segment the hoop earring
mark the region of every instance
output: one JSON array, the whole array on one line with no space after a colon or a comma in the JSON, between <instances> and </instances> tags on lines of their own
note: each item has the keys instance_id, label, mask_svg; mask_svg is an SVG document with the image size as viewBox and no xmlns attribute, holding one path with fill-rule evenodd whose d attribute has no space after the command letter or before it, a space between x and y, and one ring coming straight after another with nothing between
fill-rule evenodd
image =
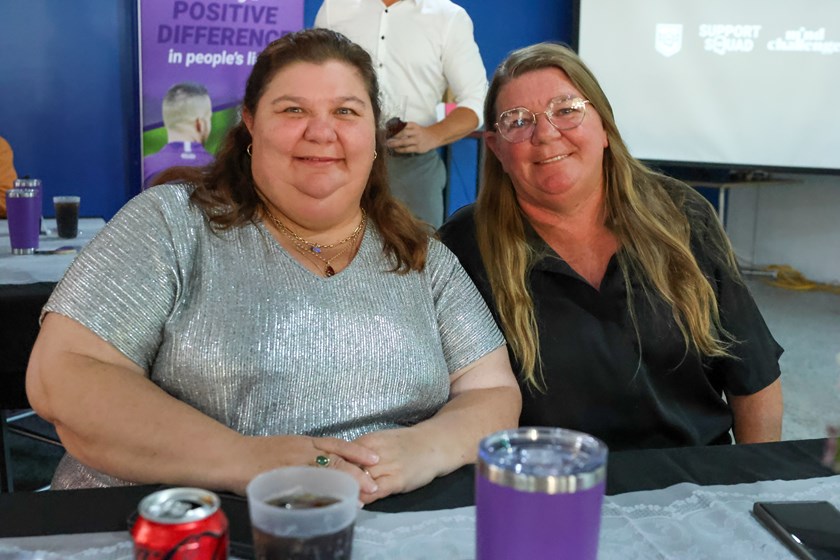
<instances>
[{"instance_id":1,"label":"hoop earring","mask_svg":"<svg viewBox=\"0 0 840 560\"><path fill-rule=\"evenodd\" d=\"M376 150L374 150L374 154L373 158L374 162L377 158L378 154Z\"/></svg>"},{"instance_id":2,"label":"hoop earring","mask_svg":"<svg viewBox=\"0 0 840 560\"><path fill-rule=\"evenodd\" d=\"M246 149L246 152L249 156L250 158L252 155L252 144L249 144Z\"/></svg>"}]
</instances>

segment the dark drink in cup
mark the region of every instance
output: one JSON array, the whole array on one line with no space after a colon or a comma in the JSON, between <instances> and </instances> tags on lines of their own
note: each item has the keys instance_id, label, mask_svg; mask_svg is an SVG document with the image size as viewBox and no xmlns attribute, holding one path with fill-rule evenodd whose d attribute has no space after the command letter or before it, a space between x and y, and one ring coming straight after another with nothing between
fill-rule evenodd
<instances>
[{"instance_id":1,"label":"dark drink in cup","mask_svg":"<svg viewBox=\"0 0 840 560\"><path fill-rule=\"evenodd\" d=\"M398 117L394 117L385 122L385 126L386 134L386 138L390 138L396 135L400 132L407 126L407 122L403 121Z\"/></svg>"},{"instance_id":2,"label":"dark drink in cup","mask_svg":"<svg viewBox=\"0 0 840 560\"><path fill-rule=\"evenodd\" d=\"M383 113L387 118L384 125L386 140L400 133L407 125L407 116L408 96L396 94L392 94L385 97L383 109Z\"/></svg>"},{"instance_id":3,"label":"dark drink in cup","mask_svg":"<svg viewBox=\"0 0 840 560\"><path fill-rule=\"evenodd\" d=\"M257 559L274 560L295 560L350 559L352 549L353 523L333 533L304 537L278 536L253 527L253 534L255 551ZM339 503L339 499L311 494L294 494L266 500L267 505L288 510L302 510L327 507Z\"/></svg>"},{"instance_id":4,"label":"dark drink in cup","mask_svg":"<svg viewBox=\"0 0 840 560\"><path fill-rule=\"evenodd\" d=\"M57 231L58 236L62 238L74 238L78 236L78 225L79 215L80 197L76 196L60 196L53 198L54 202Z\"/></svg>"},{"instance_id":5,"label":"dark drink in cup","mask_svg":"<svg viewBox=\"0 0 840 560\"><path fill-rule=\"evenodd\" d=\"M253 528L253 540L256 559L264 560L290 560L351 559L353 531L353 524L337 533L306 538L282 537L263 532L257 528Z\"/></svg>"},{"instance_id":6,"label":"dark drink in cup","mask_svg":"<svg viewBox=\"0 0 840 560\"><path fill-rule=\"evenodd\" d=\"M314 467L286 467L260 474L248 484L247 491L255 555L256 560L290 560L351 559L354 523L358 507L359 485L350 475L337 470Z\"/></svg>"},{"instance_id":7,"label":"dark drink in cup","mask_svg":"<svg viewBox=\"0 0 840 560\"><path fill-rule=\"evenodd\" d=\"M74 238L78 236L78 218L79 204L70 202L55 203L55 210L58 236L62 238Z\"/></svg>"},{"instance_id":8,"label":"dark drink in cup","mask_svg":"<svg viewBox=\"0 0 840 560\"><path fill-rule=\"evenodd\" d=\"M266 500L266 504L275 507L283 508L288 510L293 509L307 509L325 507L339 502L340 500L335 498L306 493L300 494L293 494Z\"/></svg>"}]
</instances>

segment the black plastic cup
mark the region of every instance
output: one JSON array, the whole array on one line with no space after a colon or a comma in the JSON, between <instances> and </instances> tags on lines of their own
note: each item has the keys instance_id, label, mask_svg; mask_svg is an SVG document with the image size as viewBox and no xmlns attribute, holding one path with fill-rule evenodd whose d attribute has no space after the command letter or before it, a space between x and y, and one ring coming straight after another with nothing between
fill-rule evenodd
<instances>
[{"instance_id":1,"label":"black plastic cup","mask_svg":"<svg viewBox=\"0 0 840 560\"><path fill-rule=\"evenodd\" d=\"M77 237L79 232L78 229L80 198L79 196L57 196L53 198L57 228L57 233L59 237L68 239Z\"/></svg>"}]
</instances>

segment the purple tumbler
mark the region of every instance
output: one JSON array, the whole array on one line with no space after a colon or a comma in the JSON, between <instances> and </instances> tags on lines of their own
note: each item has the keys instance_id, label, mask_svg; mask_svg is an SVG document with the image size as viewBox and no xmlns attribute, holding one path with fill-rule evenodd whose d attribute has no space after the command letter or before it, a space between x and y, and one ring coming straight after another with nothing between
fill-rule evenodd
<instances>
[{"instance_id":1,"label":"purple tumbler","mask_svg":"<svg viewBox=\"0 0 840 560\"><path fill-rule=\"evenodd\" d=\"M42 183L40 179L31 178L27 176L25 177L16 179L13 184L13 189L35 189L37 192L37 205L39 217L39 227L42 233L46 233L43 227L43 194Z\"/></svg>"},{"instance_id":2,"label":"purple tumbler","mask_svg":"<svg viewBox=\"0 0 840 560\"><path fill-rule=\"evenodd\" d=\"M477 560L506 560L518 558L596 560L606 475L607 447L603 442L588 434L558 428L524 427L495 433L480 442L476 476L476 516Z\"/></svg>"},{"instance_id":3,"label":"purple tumbler","mask_svg":"<svg viewBox=\"0 0 840 560\"><path fill-rule=\"evenodd\" d=\"M39 197L39 190L27 188L14 188L6 192L7 216L12 255L32 254L39 246L39 239L41 211L38 205Z\"/></svg>"}]
</instances>

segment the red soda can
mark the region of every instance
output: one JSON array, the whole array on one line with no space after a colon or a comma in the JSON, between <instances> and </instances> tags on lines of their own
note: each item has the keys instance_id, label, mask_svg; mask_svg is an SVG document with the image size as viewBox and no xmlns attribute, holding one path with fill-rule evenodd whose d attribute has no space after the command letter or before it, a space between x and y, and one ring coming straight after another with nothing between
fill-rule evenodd
<instances>
[{"instance_id":1,"label":"red soda can","mask_svg":"<svg viewBox=\"0 0 840 560\"><path fill-rule=\"evenodd\" d=\"M228 521L220 506L220 499L215 493L202 489L185 487L167 489L155 492L142 499L138 507L136 523L129 529L134 540L135 560L227 560L229 547Z\"/></svg>"}]
</instances>

